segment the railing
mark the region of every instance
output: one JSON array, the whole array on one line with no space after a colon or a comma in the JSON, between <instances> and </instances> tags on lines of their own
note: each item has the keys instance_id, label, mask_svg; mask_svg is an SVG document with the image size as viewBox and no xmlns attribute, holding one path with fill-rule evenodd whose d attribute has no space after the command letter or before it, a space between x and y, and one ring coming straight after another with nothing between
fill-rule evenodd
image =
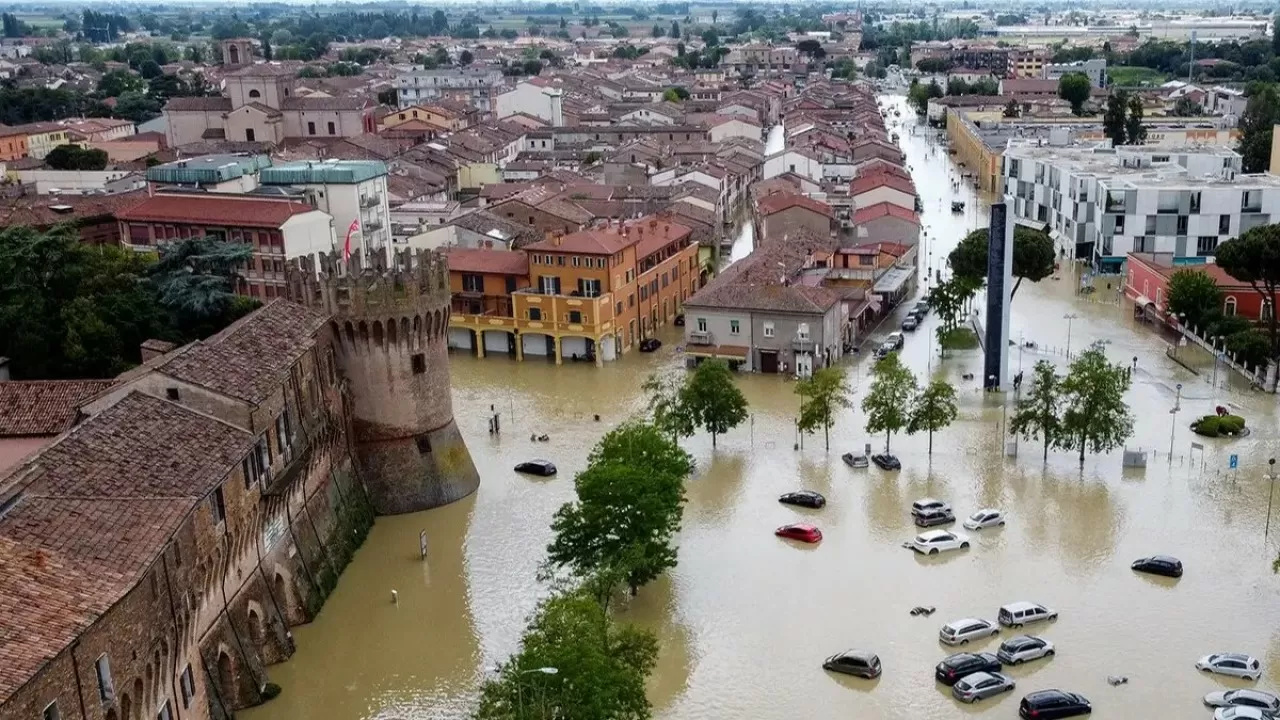
<instances>
[{"instance_id":1,"label":"railing","mask_svg":"<svg viewBox=\"0 0 1280 720\"><path fill-rule=\"evenodd\" d=\"M689 334L688 344L693 345L715 345L712 333L706 331L692 330Z\"/></svg>"},{"instance_id":2,"label":"railing","mask_svg":"<svg viewBox=\"0 0 1280 720\"><path fill-rule=\"evenodd\" d=\"M813 339L797 337L792 339L792 350L798 352L812 352L814 349L814 344Z\"/></svg>"},{"instance_id":3,"label":"railing","mask_svg":"<svg viewBox=\"0 0 1280 720\"><path fill-rule=\"evenodd\" d=\"M371 195L362 196L360 200L360 206L363 208L371 208L379 206L381 203L381 195L375 194Z\"/></svg>"}]
</instances>

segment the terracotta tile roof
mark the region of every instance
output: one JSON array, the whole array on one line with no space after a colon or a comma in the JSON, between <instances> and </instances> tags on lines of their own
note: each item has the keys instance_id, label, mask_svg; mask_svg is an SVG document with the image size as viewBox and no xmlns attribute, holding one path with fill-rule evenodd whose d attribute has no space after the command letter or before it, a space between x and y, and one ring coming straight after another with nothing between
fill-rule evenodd
<instances>
[{"instance_id":1,"label":"terracotta tile roof","mask_svg":"<svg viewBox=\"0 0 1280 720\"><path fill-rule=\"evenodd\" d=\"M779 192L764 196L758 201L757 206L760 213L767 216L796 207L800 207L828 217L832 217L832 211L830 206L806 196L792 193Z\"/></svg>"},{"instance_id":2,"label":"terracotta tile roof","mask_svg":"<svg viewBox=\"0 0 1280 720\"><path fill-rule=\"evenodd\" d=\"M448 265L451 271L474 273L484 273L508 275L528 275L529 265L527 256L524 252L503 250L453 248L447 251Z\"/></svg>"},{"instance_id":3,"label":"terracotta tile roof","mask_svg":"<svg viewBox=\"0 0 1280 720\"><path fill-rule=\"evenodd\" d=\"M179 111L228 112L232 110L232 103L230 98L217 96L211 97L176 97L170 98L164 107L164 111Z\"/></svg>"},{"instance_id":4,"label":"terracotta tile roof","mask_svg":"<svg viewBox=\"0 0 1280 720\"><path fill-rule=\"evenodd\" d=\"M280 104L282 110L291 111L355 111L364 109L373 105L367 98L347 96L337 97L294 97L284 98Z\"/></svg>"},{"instance_id":5,"label":"terracotta tile roof","mask_svg":"<svg viewBox=\"0 0 1280 720\"><path fill-rule=\"evenodd\" d=\"M839 292L830 288L806 286L790 281L814 252L828 253L835 249L836 241L802 230L785 239L767 244L727 268L685 302L685 308L703 307L811 314L824 314L843 298Z\"/></svg>"},{"instance_id":6,"label":"terracotta tile roof","mask_svg":"<svg viewBox=\"0 0 1280 720\"><path fill-rule=\"evenodd\" d=\"M74 420L79 406L82 402L112 385L114 380L40 380L36 381L12 381L0 382L0 436L33 436L56 435L68 429Z\"/></svg>"},{"instance_id":7,"label":"terracotta tile roof","mask_svg":"<svg viewBox=\"0 0 1280 720\"><path fill-rule=\"evenodd\" d=\"M164 374L254 404L259 403L278 387L282 379L299 357L315 344L315 333L328 320L326 316L301 305L281 299L277 299L207 339L193 343L157 368Z\"/></svg>"},{"instance_id":8,"label":"terracotta tile roof","mask_svg":"<svg viewBox=\"0 0 1280 720\"><path fill-rule=\"evenodd\" d=\"M76 567L62 558L32 550L0 536L0 701L6 700L112 605L115 597L127 590L128 583L122 576L105 568L91 573Z\"/></svg>"},{"instance_id":9,"label":"terracotta tile roof","mask_svg":"<svg viewBox=\"0 0 1280 720\"><path fill-rule=\"evenodd\" d=\"M858 210L854 213L853 222L859 224L871 221L888 216L907 221L918 226L920 222L918 215L913 211L888 202L880 202Z\"/></svg>"},{"instance_id":10,"label":"terracotta tile roof","mask_svg":"<svg viewBox=\"0 0 1280 720\"><path fill-rule=\"evenodd\" d=\"M315 211L312 207L303 203L253 197L204 196L191 194L169 195L162 194L148 198L134 207L117 213L117 219L128 221L192 224L223 226L278 228L293 216Z\"/></svg>"},{"instance_id":11,"label":"terracotta tile roof","mask_svg":"<svg viewBox=\"0 0 1280 720\"><path fill-rule=\"evenodd\" d=\"M887 172L877 172L858 177L851 183L851 194L856 196L881 187L888 187L910 195L916 195L916 189L911 181L899 175Z\"/></svg>"},{"instance_id":12,"label":"terracotta tile roof","mask_svg":"<svg viewBox=\"0 0 1280 720\"><path fill-rule=\"evenodd\" d=\"M605 228L593 228L550 239L546 239L526 246L528 251L547 251L586 254L612 254L632 245L637 245L637 256L641 257L670 242L686 238L691 232L688 227L650 216L626 223L623 227L613 224Z\"/></svg>"}]
</instances>

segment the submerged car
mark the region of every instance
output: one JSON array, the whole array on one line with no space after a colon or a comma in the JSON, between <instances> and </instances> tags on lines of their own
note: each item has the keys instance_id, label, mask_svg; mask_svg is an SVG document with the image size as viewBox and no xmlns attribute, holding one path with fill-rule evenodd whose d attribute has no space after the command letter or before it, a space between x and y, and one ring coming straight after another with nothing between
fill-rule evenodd
<instances>
[{"instance_id":1,"label":"submerged car","mask_svg":"<svg viewBox=\"0 0 1280 720\"><path fill-rule=\"evenodd\" d=\"M1277 715L1260 708L1245 706L1231 706L1216 709L1213 716L1214 720L1277 720Z\"/></svg>"},{"instance_id":2,"label":"submerged car","mask_svg":"<svg viewBox=\"0 0 1280 720\"><path fill-rule=\"evenodd\" d=\"M1132 570L1140 572L1174 578L1180 578L1183 573L1183 567L1181 561L1170 556L1157 555L1136 560L1131 565Z\"/></svg>"},{"instance_id":3,"label":"submerged car","mask_svg":"<svg viewBox=\"0 0 1280 720\"><path fill-rule=\"evenodd\" d=\"M941 683L949 686L968 675L979 672L997 672L1002 669L1002 665L997 656L991 653L959 653L944 658L935 668L935 678Z\"/></svg>"},{"instance_id":4,"label":"submerged car","mask_svg":"<svg viewBox=\"0 0 1280 720\"><path fill-rule=\"evenodd\" d=\"M978 530L995 527L1003 527L1005 524L1005 518L1002 512L996 509L983 509L977 511L972 514L964 521L963 525L966 529L973 530Z\"/></svg>"},{"instance_id":5,"label":"submerged car","mask_svg":"<svg viewBox=\"0 0 1280 720\"><path fill-rule=\"evenodd\" d=\"M826 501L824 496L814 491L803 490L784 494L779 497L779 502L785 504L793 505L815 509L821 508L825 506Z\"/></svg>"},{"instance_id":6,"label":"submerged car","mask_svg":"<svg viewBox=\"0 0 1280 720\"><path fill-rule=\"evenodd\" d=\"M662 346L662 342L656 338L647 338L640 341L639 346L639 351L647 353L657 351Z\"/></svg>"},{"instance_id":7,"label":"submerged car","mask_svg":"<svg viewBox=\"0 0 1280 720\"><path fill-rule=\"evenodd\" d=\"M998 635L1000 631L998 626L994 623L983 619L971 618L966 618L948 623L939 630L939 640L943 643L949 645L964 645L971 641Z\"/></svg>"},{"instance_id":8,"label":"submerged car","mask_svg":"<svg viewBox=\"0 0 1280 720\"><path fill-rule=\"evenodd\" d=\"M998 621L1003 625L1008 627L1019 628L1026 624L1030 624L1036 622L1056 620L1058 616L1057 612L1039 604L1023 601L1008 604L1001 607L998 613Z\"/></svg>"},{"instance_id":9,"label":"submerged car","mask_svg":"<svg viewBox=\"0 0 1280 720\"><path fill-rule=\"evenodd\" d=\"M1003 663L1009 665L1015 665L1032 660L1053 656L1055 652L1053 644L1047 640L1036 636L1020 635L1004 641L997 652L998 659Z\"/></svg>"},{"instance_id":10,"label":"submerged car","mask_svg":"<svg viewBox=\"0 0 1280 720\"><path fill-rule=\"evenodd\" d=\"M1274 714L1280 714L1280 697L1268 692L1246 688L1241 689L1211 692L1204 696L1203 700L1206 706L1215 708L1237 706L1258 708Z\"/></svg>"},{"instance_id":11,"label":"submerged car","mask_svg":"<svg viewBox=\"0 0 1280 720\"><path fill-rule=\"evenodd\" d=\"M869 460L867 455L863 454L846 453L842 455L842 461L847 465L856 469L863 469L869 467Z\"/></svg>"},{"instance_id":12,"label":"submerged car","mask_svg":"<svg viewBox=\"0 0 1280 720\"><path fill-rule=\"evenodd\" d=\"M1262 675L1260 660L1249 655L1234 653L1222 653L1204 656L1197 661L1196 668L1202 671L1242 678L1255 681Z\"/></svg>"},{"instance_id":13,"label":"submerged car","mask_svg":"<svg viewBox=\"0 0 1280 720\"><path fill-rule=\"evenodd\" d=\"M883 470L890 471L896 471L901 469L901 464L897 457L891 454L883 453L881 454L875 454L871 456L871 461Z\"/></svg>"},{"instance_id":14,"label":"submerged car","mask_svg":"<svg viewBox=\"0 0 1280 720\"><path fill-rule=\"evenodd\" d=\"M946 508L931 510L914 516L914 522L919 528L932 527L955 522L955 517L951 510Z\"/></svg>"},{"instance_id":15,"label":"submerged car","mask_svg":"<svg viewBox=\"0 0 1280 720\"><path fill-rule=\"evenodd\" d=\"M914 314L908 314L901 323L901 329L905 331L915 331L919 326L919 320Z\"/></svg>"},{"instance_id":16,"label":"submerged car","mask_svg":"<svg viewBox=\"0 0 1280 720\"><path fill-rule=\"evenodd\" d=\"M912 543L912 548L917 552L929 555L934 555L944 551L967 549L969 545L968 537L963 535L943 530L934 530L917 535Z\"/></svg>"},{"instance_id":17,"label":"submerged car","mask_svg":"<svg viewBox=\"0 0 1280 720\"><path fill-rule=\"evenodd\" d=\"M1091 714L1091 704L1083 695L1057 689L1049 689L1034 692L1024 696L1019 707L1019 716L1024 720L1055 720Z\"/></svg>"},{"instance_id":18,"label":"submerged car","mask_svg":"<svg viewBox=\"0 0 1280 720\"><path fill-rule=\"evenodd\" d=\"M557 469L555 465L549 461L541 459L536 459L520 463L514 467L516 472L541 476L546 477L556 475Z\"/></svg>"},{"instance_id":19,"label":"submerged car","mask_svg":"<svg viewBox=\"0 0 1280 720\"><path fill-rule=\"evenodd\" d=\"M961 702L972 703L997 695L1015 690L1015 681L1007 675L997 672L978 672L965 677L952 686L952 692L954 697Z\"/></svg>"},{"instance_id":20,"label":"submerged car","mask_svg":"<svg viewBox=\"0 0 1280 720\"><path fill-rule=\"evenodd\" d=\"M796 540L810 544L820 542L823 537L821 530L811 524L798 523L780 527L775 531L775 535L781 537Z\"/></svg>"},{"instance_id":21,"label":"submerged car","mask_svg":"<svg viewBox=\"0 0 1280 720\"><path fill-rule=\"evenodd\" d=\"M858 650L848 650L825 659L823 666L824 670L870 679L878 678L882 672L881 662L877 655L870 652Z\"/></svg>"},{"instance_id":22,"label":"submerged car","mask_svg":"<svg viewBox=\"0 0 1280 720\"><path fill-rule=\"evenodd\" d=\"M944 501L933 498L927 497L913 502L911 508L912 515L917 517L921 515L943 510L950 511L951 509L950 505Z\"/></svg>"},{"instance_id":23,"label":"submerged car","mask_svg":"<svg viewBox=\"0 0 1280 720\"><path fill-rule=\"evenodd\" d=\"M893 349L900 350L904 347L905 341L905 335L901 332L892 332L887 337L885 341L886 344L892 345Z\"/></svg>"}]
</instances>

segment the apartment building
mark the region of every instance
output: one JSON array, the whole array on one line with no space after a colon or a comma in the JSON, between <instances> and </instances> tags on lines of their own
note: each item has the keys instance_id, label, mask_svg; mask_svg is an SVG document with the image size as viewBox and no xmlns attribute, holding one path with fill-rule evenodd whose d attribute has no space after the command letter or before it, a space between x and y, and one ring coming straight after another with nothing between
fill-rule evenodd
<instances>
[{"instance_id":1,"label":"apartment building","mask_svg":"<svg viewBox=\"0 0 1280 720\"><path fill-rule=\"evenodd\" d=\"M1094 58L1089 60L1066 63L1050 63L1043 65L1040 77L1046 80L1058 81L1065 75L1075 73L1085 75L1089 80L1092 87L1101 89L1106 83L1106 75L1107 63L1104 58Z\"/></svg>"},{"instance_id":2,"label":"apartment building","mask_svg":"<svg viewBox=\"0 0 1280 720\"><path fill-rule=\"evenodd\" d=\"M450 280L454 293L449 335L449 347L474 351L479 357L492 352L510 352L520 361L531 355L552 358L558 365L565 360L611 361L674 319L684 303L699 287L698 247L690 228L664 216L651 216L567 234L557 232L518 251L486 250L454 250L449 253Z\"/></svg>"},{"instance_id":3,"label":"apartment building","mask_svg":"<svg viewBox=\"0 0 1280 720\"><path fill-rule=\"evenodd\" d=\"M484 112L492 110L491 101L494 95L499 92L503 83L503 76L500 70L488 67L467 67L436 69L415 68L399 75L395 78L399 107L403 109L440 100L452 100L467 103Z\"/></svg>"},{"instance_id":4,"label":"apartment building","mask_svg":"<svg viewBox=\"0 0 1280 720\"><path fill-rule=\"evenodd\" d=\"M1267 174L1240 175L1240 156L1232 150L1215 147L1192 148L1143 146L1134 148L1068 147L1013 143L1005 151L1000 165L1004 191L1019 222L1045 227L1064 249L1105 269L1116 271L1130 252L1166 254L1193 262L1209 262L1219 243L1280 216L1280 178Z\"/></svg>"},{"instance_id":5,"label":"apartment building","mask_svg":"<svg viewBox=\"0 0 1280 720\"><path fill-rule=\"evenodd\" d=\"M286 163L263 168L258 175L263 188L275 187L299 192L311 206L331 216L339 248L344 247L349 228L356 228L351 231L351 251L377 252L385 254L388 260L393 247L387 186L388 171L385 163L375 160L325 160Z\"/></svg>"}]
</instances>

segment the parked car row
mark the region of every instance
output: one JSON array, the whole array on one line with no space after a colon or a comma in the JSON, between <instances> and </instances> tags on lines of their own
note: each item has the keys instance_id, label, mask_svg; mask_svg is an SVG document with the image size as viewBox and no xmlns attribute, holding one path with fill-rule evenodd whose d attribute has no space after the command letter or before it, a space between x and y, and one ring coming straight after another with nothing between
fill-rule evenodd
<instances>
[{"instance_id":1,"label":"parked car row","mask_svg":"<svg viewBox=\"0 0 1280 720\"><path fill-rule=\"evenodd\" d=\"M924 317L928 314L930 307L927 301L921 300L908 312L901 325L902 331L914 331L922 324Z\"/></svg>"}]
</instances>

